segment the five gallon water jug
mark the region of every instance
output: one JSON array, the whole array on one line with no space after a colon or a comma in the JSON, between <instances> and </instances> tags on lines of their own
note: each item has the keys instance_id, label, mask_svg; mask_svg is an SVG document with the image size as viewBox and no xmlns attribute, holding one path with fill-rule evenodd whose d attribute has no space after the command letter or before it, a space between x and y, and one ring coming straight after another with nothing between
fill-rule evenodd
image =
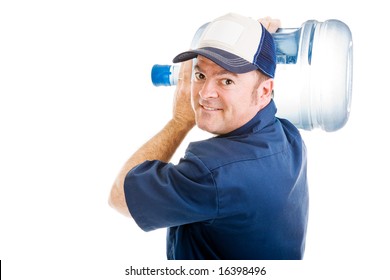
<instances>
[{"instance_id":1,"label":"five gallon water jug","mask_svg":"<svg viewBox=\"0 0 390 280\"><path fill-rule=\"evenodd\" d=\"M299 128L309 130L320 128L328 132L335 131L343 127L348 120L351 108L352 88L352 68L353 64L352 35L347 25L338 20L328 20L324 22L319 22L315 20L308 20L299 28L279 28L276 33L272 34L276 45L277 64L275 76L275 91L274 99L278 108L277 117L286 118ZM152 81L155 86L167 86L176 84L180 65L154 65L152 69ZM198 29L192 41L191 48L195 48L200 36L207 24Z\"/></svg>"}]
</instances>

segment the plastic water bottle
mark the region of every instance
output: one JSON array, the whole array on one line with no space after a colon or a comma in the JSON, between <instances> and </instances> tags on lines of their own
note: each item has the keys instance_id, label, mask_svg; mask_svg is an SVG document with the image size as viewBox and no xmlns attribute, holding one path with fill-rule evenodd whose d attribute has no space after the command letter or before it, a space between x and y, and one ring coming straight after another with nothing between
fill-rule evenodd
<instances>
[{"instance_id":1,"label":"plastic water bottle","mask_svg":"<svg viewBox=\"0 0 390 280\"><path fill-rule=\"evenodd\" d=\"M278 108L278 117L286 118L299 128L310 130L317 128L330 132L340 129L347 123L350 114L352 97L353 49L351 32L347 25L338 20L328 20L324 22L318 22L314 20L306 21L300 29L282 29L273 35L277 48L277 64L275 76L275 101Z\"/></svg>"},{"instance_id":2,"label":"plastic water bottle","mask_svg":"<svg viewBox=\"0 0 390 280\"><path fill-rule=\"evenodd\" d=\"M274 98L278 108L278 117L285 118L289 120L299 128L310 130L314 128L320 128L328 132L337 130L344 126L349 118L352 94L352 70L353 62L352 35L350 30L346 24L338 20L331 19L323 22L312 20L304 22L300 28L281 28L272 34L275 42L277 66L275 76L275 94ZM152 83L156 86L171 86L177 84L177 79L180 68L180 64L174 65L154 65L151 72ZM195 49L203 30L207 27L207 23L199 28L193 38L190 49Z\"/></svg>"},{"instance_id":3,"label":"plastic water bottle","mask_svg":"<svg viewBox=\"0 0 390 280\"><path fill-rule=\"evenodd\" d=\"M177 84L180 68L180 64L167 65L163 65L155 64L152 68L151 75L152 83L156 86L172 86ZM193 37L191 44L190 49L195 49L197 46L200 38L205 28L207 27L208 23L204 23L201 27L200 26Z\"/></svg>"}]
</instances>

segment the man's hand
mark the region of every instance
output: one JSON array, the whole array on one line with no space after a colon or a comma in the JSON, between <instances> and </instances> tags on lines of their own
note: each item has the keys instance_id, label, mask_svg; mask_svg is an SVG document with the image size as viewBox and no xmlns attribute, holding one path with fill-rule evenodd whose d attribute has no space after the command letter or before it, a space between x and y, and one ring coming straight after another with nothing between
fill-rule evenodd
<instances>
[{"instance_id":1,"label":"man's hand","mask_svg":"<svg viewBox=\"0 0 390 280\"><path fill-rule=\"evenodd\" d=\"M266 18L261 18L257 20L266 28L268 32L273 33L275 33L277 29L281 26L281 23L279 19L273 19L270 17L264 17Z\"/></svg>"},{"instance_id":2,"label":"man's hand","mask_svg":"<svg viewBox=\"0 0 390 280\"><path fill-rule=\"evenodd\" d=\"M195 115L193 109L191 105L191 87L192 65L192 59L181 64L179 76L178 83L176 87L173 106L173 121L174 121L190 129L195 125Z\"/></svg>"}]
</instances>

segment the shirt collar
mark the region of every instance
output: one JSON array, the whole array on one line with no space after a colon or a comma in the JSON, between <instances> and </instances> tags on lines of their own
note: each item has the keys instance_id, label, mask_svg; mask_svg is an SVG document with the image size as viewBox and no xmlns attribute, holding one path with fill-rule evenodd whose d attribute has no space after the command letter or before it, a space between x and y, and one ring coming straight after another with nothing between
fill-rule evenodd
<instances>
[{"instance_id":1,"label":"shirt collar","mask_svg":"<svg viewBox=\"0 0 390 280\"><path fill-rule=\"evenodd\" d=\"M239 128L236 129L226 134L224 134L217 137L226 137L242 135L247 134L254 133L259 131L270 124L274 123L275 116L277 109L273 100L272 98L270 102L270 103L261 110L248 122Z\"/></svg>"}]
</instances>

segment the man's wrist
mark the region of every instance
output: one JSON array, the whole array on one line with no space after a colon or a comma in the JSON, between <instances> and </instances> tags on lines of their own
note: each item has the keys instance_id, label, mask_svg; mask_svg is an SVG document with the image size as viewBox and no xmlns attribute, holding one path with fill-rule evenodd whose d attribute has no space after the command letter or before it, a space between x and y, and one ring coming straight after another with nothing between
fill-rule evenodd
<instances>
[{"instance_id":1,"label":"man's wrist","mask_svg":"<svg viewBox=\"0 0 390 280\"><path fill-rule=\"evenodd\" d=\"M188 133L195 125L195 123L183 119L177 118L173 118L172 120L171 118L170 124L176 131L184 133Z\"/></svg>"}]
</instances>

